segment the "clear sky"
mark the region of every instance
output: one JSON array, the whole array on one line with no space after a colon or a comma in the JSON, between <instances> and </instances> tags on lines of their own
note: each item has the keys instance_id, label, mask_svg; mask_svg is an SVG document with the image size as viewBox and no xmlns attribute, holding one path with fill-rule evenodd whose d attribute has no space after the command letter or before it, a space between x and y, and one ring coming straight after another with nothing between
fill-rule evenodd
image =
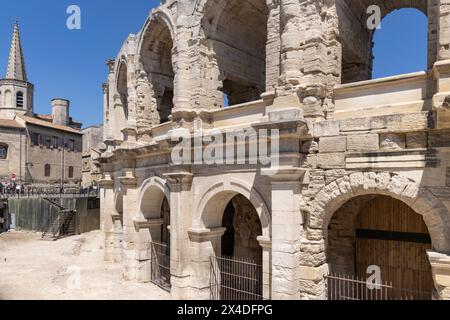
<instances>
[{"instance_id":1,"label":"clear sky","mask_svg":"<svg viewBox=\"0 0 450 320\"><path fill-rule=\"evenodd\" d=\"M137 33L144 23L149 11L159 4L160 0L129 0L125 2L106 0L41 0L37 1L23 0L3 1L0 12L0 79L6 72L7 59L15 17L19 20L29 81L35 85L35 113L50 113L50 99L57 97L71 100L71 114L76 120L81 121L87 126L101 123L103 103L101 84L106 81L107 71L105 63L108 58L115 58L123 42L130 33ZM384 76L426 69L426 41L427 33L426 18L423 14L410 8L389 14L383 21L381 30L376 31L374 52L375 58L374 77ZM67 30L66 25L67 15L66 10L70 4L80 5L82 21L81 30Z\"/></svg>"}]
</instances>

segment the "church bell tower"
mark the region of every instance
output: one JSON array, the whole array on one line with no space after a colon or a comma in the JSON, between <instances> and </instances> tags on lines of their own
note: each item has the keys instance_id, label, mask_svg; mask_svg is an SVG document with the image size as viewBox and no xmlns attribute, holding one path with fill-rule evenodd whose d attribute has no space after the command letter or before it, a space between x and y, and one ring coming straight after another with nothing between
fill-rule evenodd
<instances>
[{"instance_id":1,"label":"church bell tower","mask_svg":"<svg viewBox=\"0 0 450 320\"><path fill-rule=\"evenodd\" d=\"M22 46L21 42L18 22L16 21L14 25L14 29L11 44L6 74L5 78L0 80L0 118L7 119L13 119L16 114L33 114L33 94L34 88L33 84L29 83L27 77Z\"/></svg>"}]
</instances>

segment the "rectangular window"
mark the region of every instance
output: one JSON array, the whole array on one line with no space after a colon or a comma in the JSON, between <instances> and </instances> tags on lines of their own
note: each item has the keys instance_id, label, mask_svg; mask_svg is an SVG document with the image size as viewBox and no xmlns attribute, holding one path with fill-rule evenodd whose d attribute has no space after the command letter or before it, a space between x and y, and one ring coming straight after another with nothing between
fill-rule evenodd
<instances>
[{"instance_id":1,"label":"rectangular window","mask_svg":"<svg viewBox=\"0 0 450 320\"><path fill-rule=\"evenodd\" d=\"M38 146L39 144L39 134L37 133L31 133L31 141L33 146Z\"/></svg>"},{"instance_id":2,"label":"rectangular window","mask_svg":"<svg viewBox=\"0 0 450 320\"><path fill-rule=\"evenodd\" d=\"M0 160L5 160L7 157L7 147L5 146L0 145Z\"/></svg>"},{"instance_id":3,"label":"rectangular window","mask_svg":"<svg viewBox=\"0 0 450 320\"><path fill-rule=\"evenodd\" d=\"M45 147L50 149L52 145L52 141L51 137L47 136L45 136Z\"/></svg>"},{"instance_id":4,"label":"rectangular window","mask_svg":"<svg viewBox=\"0 0 450 320\"><path fill-rule=\"evenodd\" d=\"M73 139L69 139L68 143L68 147L69 151L73 151L71 152L75 151L75 141Z\"/></svg>"},{"instance_id":5,"label":"rectangular window","mask_svg":"<svg viewBox=\"0 0 450 320\"><path fill-rule=\"evenodd\" d=\"M54 149L58 149L59 147L59 137L55 137L54 135L52 142L53 140L52 144Z\"/></svg>"}]
</instances>

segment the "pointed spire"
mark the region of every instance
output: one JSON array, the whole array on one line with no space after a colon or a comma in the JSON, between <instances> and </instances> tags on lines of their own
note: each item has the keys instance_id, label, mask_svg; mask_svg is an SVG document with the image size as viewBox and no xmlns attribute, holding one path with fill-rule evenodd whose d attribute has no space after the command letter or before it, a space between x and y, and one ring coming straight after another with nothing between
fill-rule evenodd
<instances>
[{"instance_id":1,"label":"pointed spire","mask_svg":"<svg viewBox=\"0 0 450 320\"><path fill-rule=\"evenodd\" d=\"M10 50L8 64L6 76L6 79L10 79L19 80L27 82L27 77L25 67L22 47L20 37L19 27L17 18L14 25L14 30Z\"/></svg>"}]
</instances>

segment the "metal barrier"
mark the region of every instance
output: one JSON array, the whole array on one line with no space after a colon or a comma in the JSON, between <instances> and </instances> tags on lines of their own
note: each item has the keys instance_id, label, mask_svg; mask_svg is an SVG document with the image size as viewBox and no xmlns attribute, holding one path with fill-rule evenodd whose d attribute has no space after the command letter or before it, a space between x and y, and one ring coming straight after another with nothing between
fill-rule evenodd
<instances>
[{"instance_id":1,"label":"metal barrier","mask_svg":"<svg viewBox=\"0 0 450 320\"><path fill-rule=\"evenodd\" d=\"M211 263L210 278L211 300L239 300L243 301L248 300L263 300L262 270L262 266L248 259L231 257L213 257L210 258Z\"/></svg>"},{"instance_id":2,"label":"metal barrier","mask_svg":"<svg viewBox=\"0 0 450 320\"><path fill-rule=\"evenodd\" d=\"M394 287L392 283L385 282L379 283L373 283L357 276L351 275L331 274L325 277L327 281L328 299L331 300L432 300L432 293L428 292L411 290L403 288Z\"/></svg>"},{"instance_id":3,"label":"metal barrier","mask_svg":"<svg viewBox=\"0 0 450 320\"><path fill-rule=\"evenodd\" d=\"M171 288L171 281L170 258L170 247L166 244L151 242L151 282L156 285L165 290L170 292Z\"/></svg>"}]
</instances>

